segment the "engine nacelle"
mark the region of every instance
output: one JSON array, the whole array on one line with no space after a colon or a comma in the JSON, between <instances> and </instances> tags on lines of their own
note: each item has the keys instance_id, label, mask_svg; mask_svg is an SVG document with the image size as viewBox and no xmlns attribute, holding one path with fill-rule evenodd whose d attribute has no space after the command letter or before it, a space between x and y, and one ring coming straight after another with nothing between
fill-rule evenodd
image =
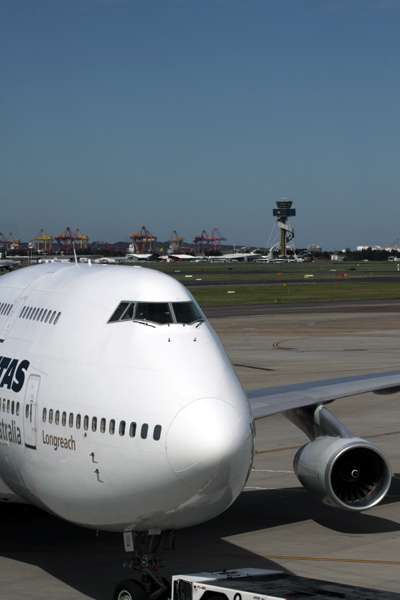
<instances>
[{"instance_id":1,"label":"engine nacelle","mask_svg":"<svg viewBox=\"0 0 400 600\"><path fill-rule=\"evenodd\" d=\"M294 461L294 470L302 485L316 498L326 504L348 510L360 511L368 509L379 503L388 491L391 481L391 468L388 460L381 450L369 442L359 438L336 438L328 436L318 438L304 446L297 452Z\"/></svg>"}]
</instances>

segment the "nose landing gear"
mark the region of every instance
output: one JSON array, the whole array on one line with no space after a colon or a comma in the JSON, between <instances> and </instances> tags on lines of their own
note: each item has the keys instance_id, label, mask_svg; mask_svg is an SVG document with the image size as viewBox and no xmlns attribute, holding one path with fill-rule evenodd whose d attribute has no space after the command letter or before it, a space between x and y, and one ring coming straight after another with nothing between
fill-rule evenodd
<instances>
[{"instance_id":1,"label":"nose landing gear","mask_svg":"<svg viewBox=\"0 0 400 600\"><path fill-rule=\"evenodd\" d=\"M125 550L133 553L132 559L124 564L124 567L139 573L139 579L128 579L121 582L117 585L114 591L113 600L167 600L170 596L170 586L166 579L162 578L159 573L159 569L163 566L162 560L157 557L156 553L164 533L164 550L174 549L175 535L174 531L149 530L142 532L128 532L124 533Z\"/></svg>"}]
</instances>

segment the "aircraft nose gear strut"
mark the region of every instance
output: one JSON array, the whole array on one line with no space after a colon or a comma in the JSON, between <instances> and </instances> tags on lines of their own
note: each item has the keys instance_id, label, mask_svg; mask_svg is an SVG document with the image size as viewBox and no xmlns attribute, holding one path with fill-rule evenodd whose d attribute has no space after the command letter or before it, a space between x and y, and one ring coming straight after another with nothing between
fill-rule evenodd
<instances>
[{"instance_id":1,"label":"aircraft nose gear strut","mask_svg":"<svg viewBox=\"0 0 400 600\"><path fill-rule=\"evenodd\" d=\"M125 551L132 552L132 559L124 563L124 567L139 573L139 579L134 580L130 579L120 582L115 589L114 593L113 600L167 600L170 595L170 587L166 579L162 578L159 573L159 569L164 566L161 559L157 557L157 553L162 537L164 537L164 544L163 548L166 550L174 549L175 535L174 531L149 530L140 532L125 532L124 537Z\"/></svg>"}]
</instances>

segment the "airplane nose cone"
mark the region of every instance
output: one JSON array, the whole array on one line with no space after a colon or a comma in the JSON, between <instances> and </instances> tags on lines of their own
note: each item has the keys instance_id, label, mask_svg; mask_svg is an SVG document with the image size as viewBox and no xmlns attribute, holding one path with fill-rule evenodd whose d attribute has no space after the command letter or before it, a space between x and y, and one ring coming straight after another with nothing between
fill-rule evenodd
<instances>
[{"instance_id":1,"label":"airplane nose cone","mask_svg":"<svg viewBox=\"0 0 400 600\"><path fill-rule=\"evenodd\" d=\"M243 487L250 468L252 460L253 441L252 430L248 419L230 404L220 399L212 398L202 398L191 403L181 410L173 421L168 432L166 441L168 458L171 468L182 481L195 488L200 489L207 485L221 468L223 463L225 473L228 469L230 474L229 479L239 480Z\"/></svg>"}]
</instances>

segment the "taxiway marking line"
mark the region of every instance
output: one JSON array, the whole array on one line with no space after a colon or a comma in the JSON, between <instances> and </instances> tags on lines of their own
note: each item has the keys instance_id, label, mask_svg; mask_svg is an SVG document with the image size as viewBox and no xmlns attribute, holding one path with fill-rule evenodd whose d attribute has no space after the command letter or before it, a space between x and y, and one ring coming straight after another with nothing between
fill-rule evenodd
<instances>
[{"instance_id":1,"label":"taxiway marking line","mask_svg":"<svg viewBox=\"0 0 400 600\"><path fill-rule=\"evenodd\" d=\"M289 351L295 351L295 348L283 348L278 345L282 343L283 343L289 340L283 340L273 343L273 347L276 349L284 350Z\"/></svg>"},{"instance_id":2,"label":"taxiway marking line","mask_svg":"<svg viewBox=\"0 0 400 600\"><path fill-rule=\"evenodd\" d=\"M362 564L387 564L395 566L400 566L400 561L389 561L361 559L330 558L310 557L301 557L281 556L277 556L263 555L262 558L268 559L306 561L331 562L353 563Z\"/></svg>"},{"instance_id":3,"label":"taxiway marking line","mask_svg":"<svg viewBox=\"0 0 400 600\"><path fill-rule=\"evenodd\" d=\"M294 556L270 555L258 555L254 556L247 554L220 554L198 553L182 553L174 552L174 555L187 556L201 556L212 557L235 558L258 559L260 558L274 560L284 560L307 561L330 562L364 564L386 564L396 566L400 566L400 561L390 561L367 559L357 559L335 558L308 557ZM162 555L167 553L158 553Z\"/></svg>"},{"instance_id":4,"label":"taxiway marking line","mask_svg":"<svg viewBox=\"0 0 400 600\"><path fill-rule=\"evenodd\" d=\"M174 551L173 556L197 556L210 557L233 558L258 559L260 558L274 560L312 561L363 564L371 564L400 566L400 561L391 561L360 559L332 558L310 557L271 555L261 555L239 554L196 553L192 553L178 552ZM11 555L14 554L81 554L85 555L89 553L92 554L117 555L126 555L125 551L121 550L92 550L89 552L85 550L41 550L28 548L23 550L11 549L0 549L0 552ZM160 552L157 554L171 556L171 552Z\"/></svg>"}]
</instances>

